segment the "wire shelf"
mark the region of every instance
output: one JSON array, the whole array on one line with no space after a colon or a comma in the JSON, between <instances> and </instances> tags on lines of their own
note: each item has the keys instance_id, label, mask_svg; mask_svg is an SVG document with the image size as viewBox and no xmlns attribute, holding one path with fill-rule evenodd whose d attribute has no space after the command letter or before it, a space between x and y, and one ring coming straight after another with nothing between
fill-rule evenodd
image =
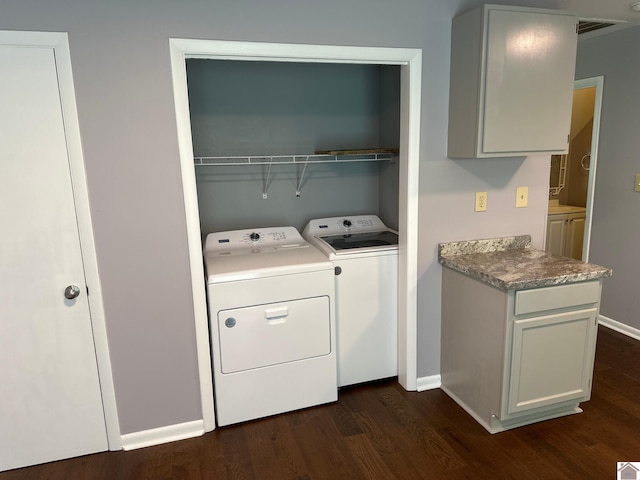
<instances>
[{"instance_id":1,"label":"wire shelf","mask_svg":"<svg viewBox=\"0 0 640 480\"><path fill-rule=\"evenodd\" d=\"M302 165L298 169L298 179L295 194L299 198L308 164L388 161L392 162L397 154L396 150L377 151L375 149L371 151L335 151L324 153L297 155L284 155L242 156L208 157L194 157L195 166L234 166L257 165L267 165L268 169L263 174L263 187L262 196L264 200L268 198L267 191L269 187L271 176L271 169L273 165L284 165L291 164Z\"/></svg>"},{"instance_id":2,"label":"wire shelf","mask_svg":"<svg viewBox=\"0 0 640 480\"><path fill-rule=\"evenodd\" d=\"M194 162L196 166L215 166L268 165L291 164L357 162L388 161L393 160L394 153L379 153L339 154L336 155L326 154L284 155L244 156L202 157L194 157Z\"/></svg>"}]
</instances>

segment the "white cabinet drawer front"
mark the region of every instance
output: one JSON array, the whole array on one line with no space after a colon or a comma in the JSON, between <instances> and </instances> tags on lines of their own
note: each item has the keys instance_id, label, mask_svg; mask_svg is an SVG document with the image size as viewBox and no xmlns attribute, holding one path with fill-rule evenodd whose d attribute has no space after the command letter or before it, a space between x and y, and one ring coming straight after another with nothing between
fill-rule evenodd
<instances>
[{"instance_id":1,"label":"white cabinet drawer front","mask_svg":"<svg viewBox=\"0 0 640 480\"><path fill-rule=\"evenodd\" d=\"M508 413L512 414L571 400L589 399L596 327L595 322L597 308L577 311L514 321L508 408Z\"/></svg>"},{"instance_id":2,"label":"white cabinet drawer front","mask_svg":"<svg viewBox=\"0 0 640 480\"><path fill-rule=\"evenodd\" d=\"M322 296L285 302L218 311L217 315L220 344L222 374L226 374L331 354L330 302L328 297Z\"/></svg>"},{"instance_id":3,"label":"white cabinet drawer front","mask_svg":"<svg viewBox=\"0 0 640 480\"><path fill-rule=\"evenodd\" d=\"M588 282L578 283L528 290L517 291L515 297L515 316L550 310L598 303L600 296L600 281L590 281Z\"/></svg>"}]
</instances>

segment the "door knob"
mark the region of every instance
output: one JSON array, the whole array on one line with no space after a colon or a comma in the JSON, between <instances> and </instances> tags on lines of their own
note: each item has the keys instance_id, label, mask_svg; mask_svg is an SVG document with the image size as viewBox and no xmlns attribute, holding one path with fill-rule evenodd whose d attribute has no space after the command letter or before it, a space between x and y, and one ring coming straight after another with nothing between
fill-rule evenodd
<instances>
[{"instance_id":1,"label":"door knob","mask_svg":"<svg viewBox=\"0 0 640 480\"><path fill-rule=\"evenodd\" d=\"M75 299L80 293L80 289L78 286L74 285L71 285L67 286L64 292L65 297L68 299Z\"/></svg>"}]
</instances>

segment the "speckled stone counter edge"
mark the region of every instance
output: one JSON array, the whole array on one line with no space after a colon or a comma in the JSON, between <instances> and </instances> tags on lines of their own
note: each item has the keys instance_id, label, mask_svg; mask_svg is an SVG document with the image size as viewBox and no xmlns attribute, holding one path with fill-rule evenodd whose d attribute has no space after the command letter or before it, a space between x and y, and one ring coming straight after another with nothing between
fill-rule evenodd
<instances>
[{"instance_id":1,"label":"speckled stone counter edge","mask_svg":"<svg viewBox=\"0 0 640 480\"><path fill-rule=\"evenodd\" d=\"M438 246L438 257L453 255L459 255L477 253L484 253L509 250L514 249L519 249L530 248L531 242L531 235L521 235L519 236L503 237L497 238L441 243Z\"/></svg>"},{"instance_id":2,"label":"speckled stone counter edge","mask_svg":"<svg viewBox=\"0 0 640 480\"><path fill-rule=\"evenodd\" d=\"M612 270L604 267L530 248L530 235L514 237L508 237L470 241L444 243L439 245L439 262L444 266L460 272L482 282L503 290L520 290L572 283L608 277L612 276Z\"/></svg>"}]
</instances>

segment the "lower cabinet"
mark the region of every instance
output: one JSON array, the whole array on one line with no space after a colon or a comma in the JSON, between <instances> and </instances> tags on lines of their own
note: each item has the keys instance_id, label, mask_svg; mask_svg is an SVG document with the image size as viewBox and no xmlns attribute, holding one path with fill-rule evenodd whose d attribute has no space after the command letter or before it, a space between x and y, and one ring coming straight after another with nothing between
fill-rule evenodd
<instances>
[{"instance_id":1,"label":"lower cabinet","mask_svg":"<svg viewBox=\"0 0 640 480\"><path fill-rule=\"evenodd\" d=\"M581 260L582 258L584 230L586 217L584 213L549 214L548 218L546 239L545 250L551 253Z\"/></svg>"},{"instance_id":2,"label":"lower cabinet","mask_svg":"<svg viewBox=\"0 0 640 480\"><path fill-rule=\"evenodd\" d=\"M491 433L561 416L580 412L579 403L590 398L601 284L599 280L518 291L502 291L447 268L443 268L442 354L441 363L442 389Z\"/></svg>"}]
</instances>

